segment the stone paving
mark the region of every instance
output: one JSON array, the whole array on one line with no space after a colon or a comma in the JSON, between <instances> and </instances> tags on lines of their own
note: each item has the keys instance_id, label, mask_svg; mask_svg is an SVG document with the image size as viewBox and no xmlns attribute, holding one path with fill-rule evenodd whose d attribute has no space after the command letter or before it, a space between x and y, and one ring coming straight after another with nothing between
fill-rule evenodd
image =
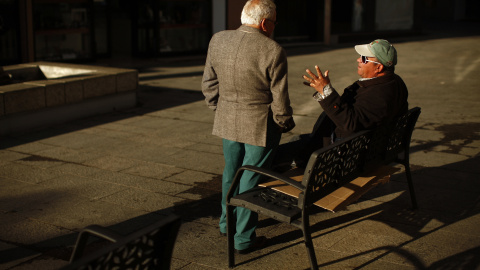
<instances>
[{"instance_id":1,"label":"stone paving","mask_svg":"<svg viewBox=\"0 0 480 270\"><path fill-rule=\"evenodd\" d=\"M58 125L0 139L0 269L56 269L67 263L79 230L90 224L98 224L126 234L172 213L180 215L183 221L173 254L172 269L227 269L226 239L218 234L220 186L223 163L221 140L211 135L213 114L205 105L200 89L204 59L178 59L174 62L151 60L96 63L138 69L140 83L137 107ZM375 188L345 210L335 213L320 211L311 217L315 247L319 266L327 269L480 269L480 94L478 90L480 67L479 30L473 32L457 32L445 37L436 32L423 36L391 39L400 54L396 72L403 77L409 89L409 107L421 106L422 112L413 135L411 160L419 210L411 211L406 183L402 174L393 175L390 183ZM297 127L282 138L283 143L294 135L308 132L321 111L319 105L311 98L312 90L302 85L304 70L318 64L322 70L329 69L333 86L340 90L357 80L354 43L334 46L315 45L288 48L290 94ZM238 269L306 269L310 266L300 231L261 217L258 234L270 238L267 247L251 254L237 256ZM470 29L478 29L478 22Z\"/></svg>"}]
</instances>

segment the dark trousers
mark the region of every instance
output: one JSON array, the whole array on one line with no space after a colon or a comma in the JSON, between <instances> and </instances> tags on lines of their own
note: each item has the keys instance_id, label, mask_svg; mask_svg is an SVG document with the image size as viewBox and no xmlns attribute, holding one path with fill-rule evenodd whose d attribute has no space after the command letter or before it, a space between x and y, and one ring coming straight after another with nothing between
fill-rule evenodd
<instances>
[{"instance_id":1,"label":"dark trousers","mask_svg":"<svg viewBox=\"0 0 480 270\"><path fill-rule=\"evenodd\" d=\"M284 171L289 169L292 167L305 167L312 153L317 150L327 146L331 144L337 140L334 133L335 125L325 113L322 113L317 120L311 133L293 137L289 142L279 146L273 164L275 165L274 169L278 171Z\"/></svg>"}]
</instances>

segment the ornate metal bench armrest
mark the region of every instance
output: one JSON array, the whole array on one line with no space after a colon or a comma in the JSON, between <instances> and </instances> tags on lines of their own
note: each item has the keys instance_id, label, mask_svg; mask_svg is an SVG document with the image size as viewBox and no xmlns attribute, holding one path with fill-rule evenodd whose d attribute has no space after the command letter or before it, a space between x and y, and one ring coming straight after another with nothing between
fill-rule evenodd
<instances>
[{"instance_id":1,"label":"ornate metal bench armrest","mask_svg":"<svg viewBox=\"0 0 480 270\"><path fill-rule=\"evenodd\" d=\"M82 257L85 247L88 241L89 236L95 236L99 238L107 240L111 242L115 243L121 239L121 236L115 233L110 230L98 225L90 225L85 228L81 231L79 235L73 252L71 257L70 262L71 263L77 260Z\"/></svg>"}]
</instances>

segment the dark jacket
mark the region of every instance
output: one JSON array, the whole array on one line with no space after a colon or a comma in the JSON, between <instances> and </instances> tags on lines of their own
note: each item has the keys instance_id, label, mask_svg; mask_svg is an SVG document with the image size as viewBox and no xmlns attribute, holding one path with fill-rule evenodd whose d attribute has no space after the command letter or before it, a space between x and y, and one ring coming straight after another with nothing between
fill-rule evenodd
<instances>
[{"instance_id":1,"label":"dark jacket","mask_svg":"<svg viewBox=\"0 0 480 270\"><path fill-rule=\"evenodd\" d=\"M335 132L337 137L345 137L362 130L369 129L390 121L408 110L408 93L406 85L398 75L391 74L368 80L362 81L357 81L345 89L342 97L335 91L326 98L319 102L327 115L332 120L336 127Z\"/></svg>"}]
</instances>

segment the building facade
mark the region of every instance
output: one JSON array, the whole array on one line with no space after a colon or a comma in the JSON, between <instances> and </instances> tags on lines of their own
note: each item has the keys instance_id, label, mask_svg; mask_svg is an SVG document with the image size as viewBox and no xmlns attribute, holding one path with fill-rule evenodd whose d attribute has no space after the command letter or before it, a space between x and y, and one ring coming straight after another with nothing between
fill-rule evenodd
<instances>
[{"instance_id":1,"label":"building facade","mask_svg":"<svg viewBox=\"0 0 480 270\"><path fill-rule=\"evenodd\" d=\"M202 54L206 52L211 35L225 29L236 29L240 24L240 14L246 0L43 0L0 0L0 65L4 65L37 61L62 61L69 62L90 61L97 58L120 57L164 57L176 55ZM330 44L372 35L417 32L421 30L421 21L427 16L438 19L451 20L474 19L480 10L478 0L281 0L276 0L278 14L277 19L279 23L273 36L279 43L320 42Z\"/></svg>"}]
</instances>

